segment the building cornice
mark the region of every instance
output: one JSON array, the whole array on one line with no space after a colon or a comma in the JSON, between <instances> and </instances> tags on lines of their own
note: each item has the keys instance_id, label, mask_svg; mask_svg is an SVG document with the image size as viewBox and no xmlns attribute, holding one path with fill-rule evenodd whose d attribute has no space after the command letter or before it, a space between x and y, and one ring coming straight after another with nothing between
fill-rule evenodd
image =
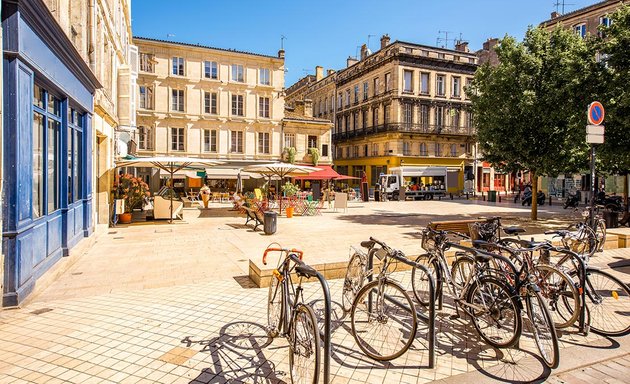
<instances>
[{"instance_id":1,"label":"building cornice","mask_svg":"<svg viewBox=\"0 0 630 384\"><path fill-rule=\"evenodd\" d=\"M624 4L629 2L626 0L606 0L591 5L583 8L578 9L557 17L543 21L539 25L545 27L551 25L571 19L579 15L588 13L598 9L606 7L610 5L619 5Z\"/></svg>"}]
</instances>

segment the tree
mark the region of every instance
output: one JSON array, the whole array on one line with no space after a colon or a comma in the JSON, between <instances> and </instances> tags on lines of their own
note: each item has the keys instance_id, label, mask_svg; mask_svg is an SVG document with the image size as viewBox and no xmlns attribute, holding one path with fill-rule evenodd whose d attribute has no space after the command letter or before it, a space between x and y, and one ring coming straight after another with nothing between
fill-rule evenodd
<instances>
[{"instance_id":1,"label":"tree","mask_svg":"<svg viewBox=\"0 0 630 384\"><path fill-rule=\"evenodd\" d=\"M571 32L558 28L551 32L530 26L522 43L517 42L513 37L507 36L502 39L496 49L499 60L498 66L483 65L479 68L471 85L466 91L470 96L481 149L484 159L500 169L515 169L530 170L533 191L531 219L537 220L537 177L581 170L588 164L588 147L585 141L585 112L592 90L588 86L597 64L587 43Z\"/></svg>"}]
</instances>

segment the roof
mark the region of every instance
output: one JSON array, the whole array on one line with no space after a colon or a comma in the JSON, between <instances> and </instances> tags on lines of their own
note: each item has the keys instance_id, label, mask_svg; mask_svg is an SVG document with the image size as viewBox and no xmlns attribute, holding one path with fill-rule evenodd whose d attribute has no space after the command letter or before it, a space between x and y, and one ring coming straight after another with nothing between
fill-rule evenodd
<instances>
[{"instance_id":1,"label":"roof","mask_svg":"<svg viewBox=\"0 0 630 384\"><path fill-rule=\"evenodd\" d=\"M178 42L151 38L136 36L133 37L134 40L142 40L152 42L164 43L176 45L216 50L227 52L243 54L271 58L281 60L285 60L276 56L266 55L262 54L236 50L234 49L230 49L214 47L198 44L187 43L183 42Z\"/></svg>"},{"instance_id":2,"label":"roof","mask_svg":"<svg viewBox=\"0 0 630 384\"><path fill-rule=\"evenodd\" d=\"M610 4L625 2L626 1L612 0L605 0L567 13L559 16L555 18L546 20L539 24L544 25L549 23L553 23L568 19L580 13L583 13L594 10L603 6Z\"/></svg>"}]
</instances>

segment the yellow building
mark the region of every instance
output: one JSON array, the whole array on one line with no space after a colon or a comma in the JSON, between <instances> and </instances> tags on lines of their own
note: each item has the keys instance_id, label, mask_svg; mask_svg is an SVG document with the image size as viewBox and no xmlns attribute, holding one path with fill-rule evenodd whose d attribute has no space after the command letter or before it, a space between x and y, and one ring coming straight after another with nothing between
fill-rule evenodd
<instances>
[{"instance_id":1,"label":"yellow building","mask_svg":"<svg viewBox=\"0 0 630 384\"><path fill-rule=\"evenodd\" d=\"M466 43L458 44L455 50L427 46L399 41L390 44L390 36L384 35L381 39L381 49L371 54L366 46L362 47L360 60L348 58L346 68L308 84L308 91L302 96L313 100L315 107L315 116L334 116L335 129L333 133L334 163L339 173L360 177L365 172L371 185L377 184L378 175L402 164L409 166L440 166L449 168L449 192L463 191L465 174L472 174L473 149L475 140L469 101L465 95L464 88L472 79L477 66L477 57L468 51ZM287 93L287 99L293 97Z\"/></svg>"},{"instance_id":2,"label":"yellow building","mask_svg":"<svg viewBox=\"0 0 630 384\"><path fill-rule=\"evenodd\" d=\"M285 114L282 121L283 129L283 144L284 148L295 148L295 162L298 163L330 165L332 163L331 142L331 133L333 125L329 120L318 118L313 115L313 110L312 101L308 99L306 100L294 100L294 107L289 107L285 108ZM311 149L317 149L317 160L314 161ZM283 160L289 160L286 151L283 155Z\"/></svg>"}]
</instances>

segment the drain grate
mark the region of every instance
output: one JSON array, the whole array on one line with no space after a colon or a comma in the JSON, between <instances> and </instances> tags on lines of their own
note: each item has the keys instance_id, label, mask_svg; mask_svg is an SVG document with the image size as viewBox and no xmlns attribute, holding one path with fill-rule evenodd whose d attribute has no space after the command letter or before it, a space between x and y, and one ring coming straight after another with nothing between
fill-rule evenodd
<instances>
[{"instance_id":1,"label":"drain grate","mask_svg":"<svg viewBox=\"0 0 630 384\"><path fill-rule=\"evenodd\" d=\"M107 233L111 235L113 234L117 234L117 231L111 231Z\"/></svg>"},{"instance_id":2,"label":"drain grate","mask_svg":"<svg viewBox=\"0 0 630 384\"><path fill-rule=\"evenodd\" d=\"M30 312L32 314L38 315L46 313L51 311L54 309L48 308L43 308Z\"/></svg>"},{"instance_id":3,"label":"drain grate","mask_svg":"<svg viewBox=\"0 0 630 384\"><path fill-rule=\"evenodd\" d=\"M165 354L158 358L158 360L169 363L178 365L182 365L198 352L189 348L179 347L175 347L167 352Z\"/></svg>"},{"instance_id":4,"label":"drain grate","mask_svg":"<svg viewBox=\"0 0 630 384\"><path fill-rule=\"evenodd\" d=\"M172 229L159 229L155 230L155 233L169 233L173 232Z\"/></svg>"},{"instance_id":5,"label":"drain grate","mask_svg":"<svg viewBox=\"0 0 630 384\"><path fill-rule=\"evenodd\" d=\"M75 273L71 273L71 275L81 275L84 273L82 272L73 272Z\"/></svg>"},{"instance_id":6,"label":"drain grate","mask_svg":"<svg viewBox=\"0 0 630 384\"><path fill-rule=\"evenodd\" d=\"M122 237L115 237L112 239L124 239L124 237L120 236Z\"/></svg>"}]
</instances>

